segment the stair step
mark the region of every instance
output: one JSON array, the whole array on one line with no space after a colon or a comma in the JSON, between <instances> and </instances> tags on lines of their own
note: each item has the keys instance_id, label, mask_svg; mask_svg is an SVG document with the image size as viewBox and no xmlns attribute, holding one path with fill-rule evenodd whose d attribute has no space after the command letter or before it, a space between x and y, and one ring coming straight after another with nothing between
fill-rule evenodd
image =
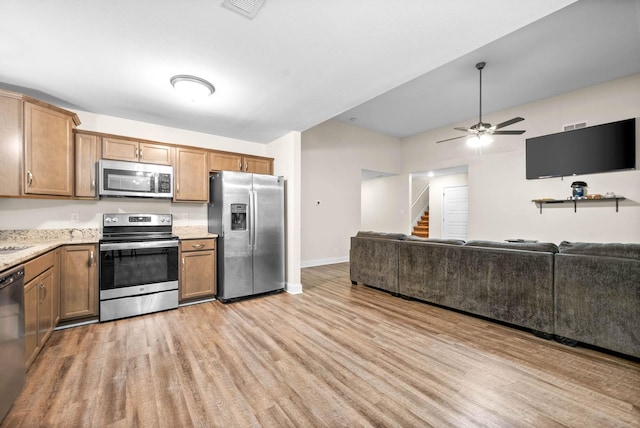
<instances>
[{"instance_id":1,"label":"stair step","mask_svg":"<svg viewBox=\"0 0 640 428\"><path fill-rule=\"evenodd\" d=\"M425 211L421 217L421 219L417 222L417 226L414 226L413 230L412 235L424 238L429 238L429 211Z\"/></svg>"}]
</instances>

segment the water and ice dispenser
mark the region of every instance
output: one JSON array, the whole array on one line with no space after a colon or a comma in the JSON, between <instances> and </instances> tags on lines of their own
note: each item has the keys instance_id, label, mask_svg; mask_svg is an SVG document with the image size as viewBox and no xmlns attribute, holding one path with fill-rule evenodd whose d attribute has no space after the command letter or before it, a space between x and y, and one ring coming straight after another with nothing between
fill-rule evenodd
<instances>
[{"instance_id":1,"label":"water and ice dispenser","mask_svg":"<svg viewBox=\"0 0 640 428\"><path fill-rule=\"evenodd\" d=\"M231 210L231 230L247 230L247 204L231 204L230 208Z\"/></svg>"}]
</instances>

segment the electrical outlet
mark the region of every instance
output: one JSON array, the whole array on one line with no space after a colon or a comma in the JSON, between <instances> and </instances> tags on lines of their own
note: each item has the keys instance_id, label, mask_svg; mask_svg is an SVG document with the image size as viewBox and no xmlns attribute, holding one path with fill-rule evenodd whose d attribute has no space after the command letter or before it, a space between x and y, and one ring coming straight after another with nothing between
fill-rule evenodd
<instances>
[{"instance_id":1,"label":"electrical outlet","mask_svg":"<svg viewBox=\"0 0 640 428\"><path fill-rule=\"evenodd\" d=\"M71 213L71 217L70 219L71 223L78 223L80 220L80 216L78 212L73 212Z\"/></svg>"},{"instance_id":2,"label":"electrical outlet","mask_svg":"<svg viewBox=\"0 0 640 428\"><path fill-rule=\"evenodd\" d=\"M182 213L182 220L184 221L188 221L189 219L189 214L187 213Z\"/></svg>"}]
</instances>

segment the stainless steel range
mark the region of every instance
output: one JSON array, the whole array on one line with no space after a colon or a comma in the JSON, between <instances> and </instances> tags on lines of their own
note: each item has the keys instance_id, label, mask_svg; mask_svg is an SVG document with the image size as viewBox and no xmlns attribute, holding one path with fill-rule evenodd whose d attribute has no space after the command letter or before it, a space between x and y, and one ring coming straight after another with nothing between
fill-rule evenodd
<instances>
[{"instance_id":1,"label":"stainless steel range","mask_svg":"<svg viewBox=\"0 0 640 428\"><path fill-rule=\"evenodd\" d=\"M172 234L172 214L125 214L103 214L103 231L102 238L99 242L100 257L99 268L100 306L100 322L176 308L178 307L178 237Z\"/></svg>"}]
</instances>

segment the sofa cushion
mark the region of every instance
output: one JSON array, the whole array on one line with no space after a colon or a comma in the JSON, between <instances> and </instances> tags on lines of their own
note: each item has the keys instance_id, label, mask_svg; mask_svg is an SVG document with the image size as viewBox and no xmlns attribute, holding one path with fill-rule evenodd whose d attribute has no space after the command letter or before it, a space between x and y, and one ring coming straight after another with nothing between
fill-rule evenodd
<instances>
[{"instance_id":1,"label":"sofa cushion","mask_svg":"<svg viewBox=\"0 0 640 428\"><path fill-rule=\"evenodd\" d=\"M594 243L574 242L562 241L559 247L559 252L562 254L587 255L598 256L624 258L625 259L640 260L640 244L635 244L631 243L627 244L619 243Z\"/></svg>"},{"instance_id":2,"label":"sofa cushion","mask_svg":"<svg viewBox=\"0 0 640 428\"><path fill-rule=\"evenodd\" d=\"M466 242L464 240L452 239L427 238L418 237L418 236L411 235L406 238L407 241L413 241L424 242L444 244L457 245L462 245Z\"/></svg>"},{"instance_id":3,"label":"sofa cushion","mask_svg":"<svg viewBox=\"0 0 640 428\"><path fill-rule=\"evenodd\" d=\"M555 244L551 243L525 242L500 242L492 241L473 240L465 242L465 246L484 247L502 249L509 249L544 252L557 253L559 248Z\"/></svg>"},{"instance_id":4,"label":"sofa cushion","mask_svg":"<svg viewBox=\"0 0 640 428\"><path fill-rule=\"evenodd\" d=\"M406 235L401 233L387 233L383 232L365 231L359 231L356 236L358 237L367 238L385 239L398 240L404 240L406 237Z\"/></svg>"}]
</instances>

